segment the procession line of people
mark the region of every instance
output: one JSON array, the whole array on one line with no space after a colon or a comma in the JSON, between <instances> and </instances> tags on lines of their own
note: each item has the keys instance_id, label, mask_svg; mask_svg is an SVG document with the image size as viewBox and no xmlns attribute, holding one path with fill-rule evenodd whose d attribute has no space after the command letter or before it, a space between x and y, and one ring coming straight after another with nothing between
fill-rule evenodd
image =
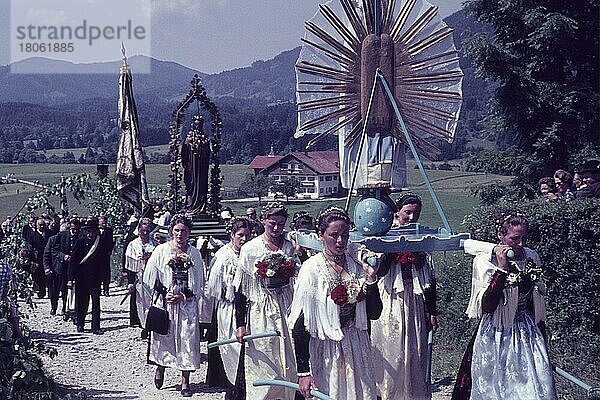
<instances>
[{"instance_id":1,"label":"procession line of people","mask_svg":"<svg viewBox=\"0 0 600 400\"><path fill-rule=\"evenodd\" d=\"M156 366L154 382L161 389L166 367L181 370L181 395L190 397L189 373L200 366L200 321L211 321L211 341L236 338L238 343L226 344L209 352L207 383L224 388L227 398L288 399L310 398L310 389L323 391L335 399L376 400L431 399L431 391L427 375L427 335L438 328L435 271L431 255L419 252L375 254L348 241L353 224L345 210L333 207L323 210L312 224L323 244L321 252L300 248L285 231L288 215L286 207L278 202L269 202L262 211L263 234L253 235L249 218L230 218L227 230L230 241L215 252L207 266L197 248L188 244L192 221L183 216L174 216L169 229L170 240L154 248L149 238L130 243L127 250L130 290L136 294L137 303L130 311L139 315L140 325L144 327L144 315L152 304L161 306L160 298L164 296L170 321L167 335L150 332L148 361ZM480 255L474 261L472 294L467 314L482 318L460 368L453 399L521 398L556 399L543 332L544 304L538 276L531 272L541 268L538 254L525 246L528 224L524 216L510 213L498 220L498 245L495 254ZM397 226L418 222L422 205L419 197L409 193L397 199ZM260 379L299 382L298 392L278 386L255 387L250 383ZM281 334L245 342L245 335L276 331ZM507 260L508 249L515 251L515 260ZM210 298L214 302L207 315L206 305ZM375 266L367 261L371 256L378 260ZM301 264L298 254L304 252L305 261ZM141 220L140 233L146 231Z\"/></svg>"}]
</instances>

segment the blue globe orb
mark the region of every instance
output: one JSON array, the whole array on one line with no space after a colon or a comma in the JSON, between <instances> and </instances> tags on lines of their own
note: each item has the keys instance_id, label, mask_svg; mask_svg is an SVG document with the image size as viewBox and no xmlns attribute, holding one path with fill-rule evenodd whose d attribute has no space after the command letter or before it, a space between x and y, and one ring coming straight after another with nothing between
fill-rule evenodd
<instances>
[{"instance_id":1,"label":"blue globe orb","mask_svg":"<svg viewBox=\"0 0 600 400\"><path fill-rule=\"evenodd\" d=\"M386 234L390 229L392 225L394 217L394 205L392 200L386 196L377 197L369 196L363 196L357 202L354 209L354 221L357 231L364 236L376 236Z\"/></svg>"}]
</instances>

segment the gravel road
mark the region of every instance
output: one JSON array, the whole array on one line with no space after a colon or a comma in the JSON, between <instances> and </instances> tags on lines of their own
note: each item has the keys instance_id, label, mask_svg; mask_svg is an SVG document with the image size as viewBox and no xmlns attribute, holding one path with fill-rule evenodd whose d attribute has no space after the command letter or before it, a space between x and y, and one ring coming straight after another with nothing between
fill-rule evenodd
<instances>
[{"instance_id":1,"label":"gravel road","mask_svg":"<svg viewBox=\"0 0 600 400\"><path fill-rule=\"evenodd\" d=\"M154 367L146 365L146 342L140 338L140 329L129 327L128 300L122 305L118 305L125 293L125 287L111 287L111 297L101 297L101 327L104 331L104 335L93 335L90 330L90 313L86 325L86 331L78 334L72 322L64 322L61 316L49 316L50 308L48 299L35 299L36 309L27 312L29 317L25 322L30 329L35 341L56 349L58 353L53 359L46 355L41 355L46 371L59 384L62 394L82 392L90 399L141 399L145 400L180 399L180 372L168 368L165 375L165 382L161 390L155 389L153 381ZM203 363L199 370L191 374L190 380L194 398L210 400L224 399L224 393L204 385L207 364ZM434 387L433 400L445 400L450 398L451 387ZM206 357L206 342L202 342L201 351Z\"/></svg>"}]
</instances>

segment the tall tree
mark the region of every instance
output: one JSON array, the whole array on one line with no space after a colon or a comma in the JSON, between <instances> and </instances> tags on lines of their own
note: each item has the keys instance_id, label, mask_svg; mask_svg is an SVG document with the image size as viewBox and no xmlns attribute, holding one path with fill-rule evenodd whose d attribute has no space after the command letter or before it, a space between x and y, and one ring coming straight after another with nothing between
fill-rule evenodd
<instances>
[{"instance_id":1,"label":"tall tree","mask_svg":"<svg viewBox=\"0 0 600 400\"><path fill-rule=\"evenodd\" d=\"M521 171L521 179L532 182L544 174L549 174L558 168L572 167L580 160L576 155L587 149L600 147L599 102L599 0L575 0L571 1L553 0L471 0L466 3L465 10L481 21L491 24L495 29L494 35L479 34L470 38L465 45L467 53L472 57L478 73L483 78L497 82L493 113L499 117L502 133L496 141L516 145L527 157L527 163Z\"/></svg>"},{"instance_id":2,"label":"tall tree","mask_svg":"<svg viewBox=\"0 0 600 400\"><path fill-rule=\"evenodd\" d=\"M257 197L260 206L262 198L268 195L269 189L271 185L271 181L269 177L260 173L256 175L254 174L247 174L244 180L241 184L239 189L241 193L245 194L247 196L253 196Z\"/></svg>"},{"instance_id":3,"label":"tall tree","mask_svg":"<svg viewBox=\"0 0 600 400\"><path fill-rule=\"evenodd\" d=\"M271 191L276 193L278 192L283 194L286 198L286 202L289 202L289 197L295 196L298 192L301 186L301 182L297 178L292 176L293 177L286 177L279 181L272 181Z\"/></svg>"}]
</instances>

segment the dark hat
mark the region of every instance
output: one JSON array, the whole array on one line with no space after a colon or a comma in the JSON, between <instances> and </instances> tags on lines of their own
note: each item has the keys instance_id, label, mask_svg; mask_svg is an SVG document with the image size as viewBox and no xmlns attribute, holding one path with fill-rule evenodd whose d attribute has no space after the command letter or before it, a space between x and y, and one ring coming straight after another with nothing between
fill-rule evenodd
<instances>
[{"instance_id":1,"label":"dark hat","mask_svg":"<svg viewBox=\"0 0 600 400\"><path fill-rule=\"evenodd\" d=\"M98 220L97 218L87 219L81 226L81 229L99 229L99 225Z\"/></svg>"},{"instance_id":2,"label":"dark hat","mask_svg":"<svg viewBox=\"0 0 600 400\"><path fill-rule=\"evenodd\" d=\"M581 167L576 171L580 173L587 172L600 172L600 161L599 161L595 159L591 159L582 164Z\"/></svg>"}]
</instances>

